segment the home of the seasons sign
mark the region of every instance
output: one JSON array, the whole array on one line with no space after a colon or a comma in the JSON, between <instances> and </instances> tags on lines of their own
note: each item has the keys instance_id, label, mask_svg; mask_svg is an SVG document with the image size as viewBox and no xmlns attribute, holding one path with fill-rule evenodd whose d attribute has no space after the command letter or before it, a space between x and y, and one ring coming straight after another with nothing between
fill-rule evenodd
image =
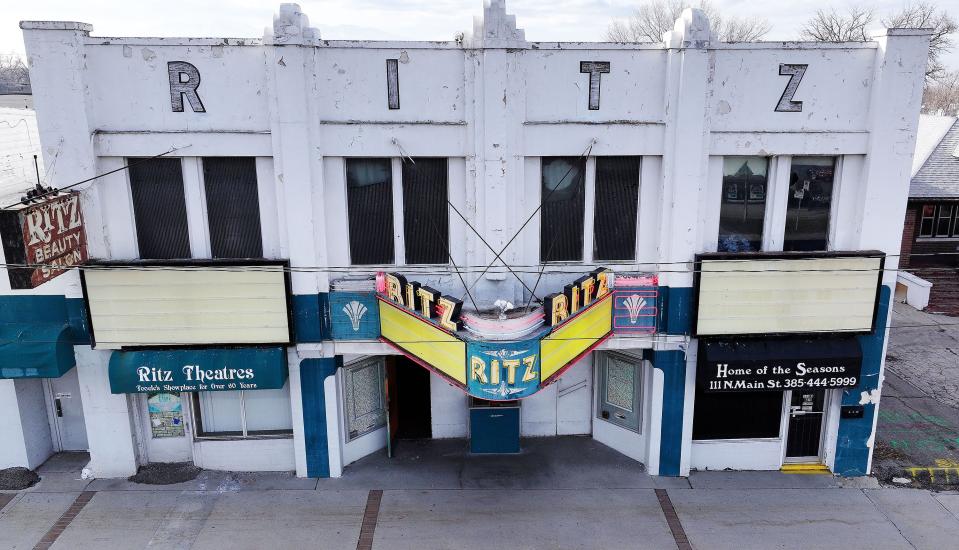
<instances>
[{"instance_id":1,"label":"home of the seasons sign","mask_svg":"<svg viewBox=\"0 0 959 550\"><path fill-rule=\"evenodd\" d=\"M706 392L717 392L833 388L853 387L858 385L861 367L861 352L854 338L815 340L709 341L701 340L697 369L697 384Z\"/></svg>"}]
</instances>

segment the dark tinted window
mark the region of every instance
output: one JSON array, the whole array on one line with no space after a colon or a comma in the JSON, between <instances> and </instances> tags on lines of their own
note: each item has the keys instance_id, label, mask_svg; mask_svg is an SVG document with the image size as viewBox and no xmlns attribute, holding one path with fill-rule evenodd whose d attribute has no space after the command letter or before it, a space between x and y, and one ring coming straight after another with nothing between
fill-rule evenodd
<instances>
[{"instance_id":1,"label":"dark tinted window","mask_svg":"<svg viewBox=\"0 0 959 550\"><path fill-rule=\"evenodd\" d=\"M706 393L697 386L694 404L693 433L693 440L756 438L770 438L779 436L782 407L783 393L771 391L714 393Z\"/></svg>"},{"instance_id":2,"label":"dark tinted window","mask_svg":"<svg viewBox=\"0 0 959 550\"><path fill-rule=\"evenodd\" d=\"M374 159L346 159L349 238L351 262L356 265L379 264L394 264L393 217L391 160L386 158Z\"/></svg>"},{"instance_id":3,"label":"dark tinted window","mask_svg":"<svg viewBox=\"0 0 959 550\"><path fill-rule=\"evenodd\" d=\"M594 260L635 260L637 212L639 191L640 156L626 156L624 157L596 157L594 236Z\"/></svg>"},{"instance_id":4,"label":"dark tinted window","mask_svg":"<svg viewBox=\"0 0 959 550\"><path fill-rule=\"evenodd\" d=\"M567 157L548 157L542 159L542 174L541 199L543 203L541 213L540 257L542 261L582 261L585 201L584 194L585 158Z\"/></svg>"},{"instance_id":5,"label":"dark tinted window","mask_svg":"<svg viewBox=\"0 0 959 550\"><path fill-rule=\"evenodd\" d=\"M212 254L213 258L257 258L263 256L255 161L253 157L215 157L202 159Z\"/></svg>"},{"instance_id":6,"label":"dark tinted window","mask_svg":"<svg viewBox=\"0 0 959 550\"><path fill-rule=\"evenodd\" d=\"M180 159L168 158L157 158L153 159L130 159L129 173L138 245L140 257L144 259L167 259L190 258L191 256L181 164Z\"/></svg>"},{"instance_id":7,"label":"dark tinted window","mask_svg":"<svg viewBox=\"0 0 959 550\"><path fill-rule=\"evenodd\" d=\"M831 157L793 157L791 166L790 183L788 193L787 213L784 240L784 251L827 251L828 243L831 201L833 192L835 158Z\"/></svg>"},{"instance_id":8,"label":"dark tinted window","mask_svg":"<svg viewBox=\"0 0 959 550\"><path fill-rule=\"evenodd\" d=\"M402 174L405 247L405 260L407 264L444 264L448 262L448 230L447 181L448 177L447 158L415 158L412 162L404 157Z\"/></svg>"},{"instance_id":9,"label":"dark tinted window","mask_svg":"<svg viewBox=\"0 0 959 550\"><path fill-rule=\"evenodd\" d=\"M762 157L726 157L724 160L723 185L720 210L720 224L717 250L721 252L759 251L762 246L762 240L767 190L768 159Z\"/></svg>"}]
</instances>

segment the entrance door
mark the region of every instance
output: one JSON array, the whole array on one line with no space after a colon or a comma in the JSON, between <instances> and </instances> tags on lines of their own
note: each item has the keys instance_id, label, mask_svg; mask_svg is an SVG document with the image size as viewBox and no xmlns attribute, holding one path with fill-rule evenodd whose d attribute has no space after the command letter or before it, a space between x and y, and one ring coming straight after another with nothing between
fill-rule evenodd
<instances>
[{"instance_id":1,"label":"entrance door","mask_svg":"<svg viewBox=\"0 0 959 550\"><path fill-rule=\"evenodd\" d=\"M790 462L818 462L820 458L820 448L825 407L825 390L810 390L793 390L789 410L789 424L787 441L786 460Z\"/></svg>"},{"instance_id":2,"label":"entrance door","mask_svg":"<svg viewBox=\"0 0 959 550\"><path fill-rule=\"evenodd\" d=\"M388 384L387 391L396 390L389 397L390 408L396 407L396 423L391 423L391 430L395 427L395 434L390 435L399 439L413 439L430 438L432 434L431 425L430 372L406 357L396 357L394 375L395 384Z\"/></svg>"},{"instance_id":3,"label":"entrance door","mask_svg":"<svg viewBox=\"0 0 959 550\"><path fill-rule=\"evenodd\" d=\"M60 451L88 451L88 444L78 378L78 369L75 367L59 378L48 379L50 400L53 405L53 417L55 421L55 435Z\"/></svg>"}]
</instances>

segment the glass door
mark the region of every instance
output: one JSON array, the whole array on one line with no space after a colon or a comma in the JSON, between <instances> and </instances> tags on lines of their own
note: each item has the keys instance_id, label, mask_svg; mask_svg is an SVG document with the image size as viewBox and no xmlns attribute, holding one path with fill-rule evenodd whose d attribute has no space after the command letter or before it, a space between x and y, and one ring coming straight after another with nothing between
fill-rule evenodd
<instances>
[{"instance_id":1,"label":"glass door","mask_svg":"<svg viewBox=\"0 0 959 550\"><path fill-rule=\"evenodd\" d=\"M790 402L786 457L786 462L819 462L821 450L822 429L826 400L826 391L821 389L817 390L805 389L801 390L793 390Z\"/></svg>"}]
</instances>

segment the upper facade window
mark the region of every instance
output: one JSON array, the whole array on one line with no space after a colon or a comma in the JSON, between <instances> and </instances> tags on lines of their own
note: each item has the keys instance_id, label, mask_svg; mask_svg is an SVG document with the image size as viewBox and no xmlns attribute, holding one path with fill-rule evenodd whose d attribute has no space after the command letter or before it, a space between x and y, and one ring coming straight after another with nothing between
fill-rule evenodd
<instances>
[{"instance_id":1,"label":"upper facade window","mask_svg":"<svg viewBox=\"0 0 959 550\"><path fill-rule=\"evenodd\" d=\"M543 262L581 261L589 260L585 253L588 247L594 261L626 261L635 260L640 171L640 157L596 157L594 162L587 162L586 158L568 157L544 157L541 161L541 196L542 204L540 242L540 257ZM591 209L593 216L591 232L587 234L586 214ZM587 198L592 197L592 205L587 205ZM594 177L588 177L592 166Z\"/></svg>"},{"instance_id":2,"label":"upper facade window","mask_svg":"<svg viewBox=\"0 0 959 550\"><path fill-rule=\"evenodd\" d=\"M211 253L213 258L259 258L263 256L263 250L255 160L251 157L214 157L202 159L202 162L210 237Z\"/></svg>"},{"instance_id":3,"label":"upper facade window","mask_svg":"<svg viewBox=\"0 0 959 550\"><path fill-rule=\"evenodd\" d=\"M132 161L130 165L129 174L140 259L179 259L191 257L191 251L181 163L179 159L171 158L156 158Z\"/></svg>"},{"instance_id":4,"label":"upper facade window","mask_svg":"<svg viewBox=\"0 0 959 550\"><path fill-rule=\"evenodd\" d=\"M769 160L764 157L724 157L723 178L718 246L719 252L761 251L766 204Z\"/></svg>"},{"instance_id":5,"label":"upper facade window","mask_svg":"<svg viewBox=\"0 0 959 550\"><path fill-rule=\"evenodd\" d=\"M347 158L346 164L347 200L350 257L352 265L427 264L446 264L449 258L448 181L448 163L446 158L416 158L403 160L386 158ZM394 235L394 204L402 200L402 235ZM399 248L404 254L404 261L398 261L396 252ZM400 177L400 186L395 185L394 168Z\"/></svg>"},{"instance_id":6,"label":"upper facade window","mask_svg":"<svg viewBox=\"0 0 959 550\"><path fill-rule=\"evenodd\" d=\"M918 236L922 238L942 238L959 237L959 224L956 223L956 218L959 217L959 206L950 204L924 204L920 213L920 219Z\"/></svg>"},{"instance_id":7,"label":"upper facade window","mask_svg":"<svg viewBox=\"0 0 959 550\"><path fill-rule=\"evenodd\" d=\"M205 201L206 220L191 220L197 224L208 223L210 256L214 258L259 258L263 256L263 248L255 158L250 157L211 157L202 159L203 188L201 201ZM191 221L186 201L182 160L175 158L157 158L130 162L129 175L139 256L143 259L183 259L193 257L190 236Z\"/></svg>"},{"instance_id":8,"label":"upper facade window","mask_svg":"<svg viewBox=\"0 0 959 550\"><path fill-rule=\"evenodd\" d=\"M792 157L783 248L786 251L823 251L828 249L831 205L832 206L836 159L832 157Z\"/></svg>"}]
</instances>

